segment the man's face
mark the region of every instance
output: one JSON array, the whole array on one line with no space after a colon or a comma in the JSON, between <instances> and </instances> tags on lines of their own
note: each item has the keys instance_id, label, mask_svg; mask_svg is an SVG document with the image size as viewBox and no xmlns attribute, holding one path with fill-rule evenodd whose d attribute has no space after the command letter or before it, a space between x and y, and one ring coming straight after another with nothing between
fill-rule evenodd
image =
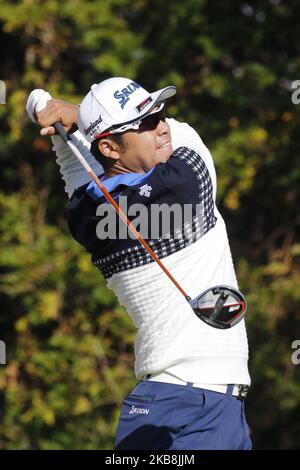
<instances>
[{"instance_id":1,"label":"man's face","mask_svg":"<svg viewBox=\"0 0 300 470\"><path fill-rule=\"evenodd\" d=\"M163 120L159 120L158 124L154 129L148 130L146 118L144 127L143 123L138 131L128 131L123 134L123 139L125 143L125 148L121 150L119 162L130 171L135 172L147 172L158 163L164 163L169 159L173 152L171 140L170 128L167 122ZM152 117L159 115L161 113L156 113L149 116Z\"/></svg>"}]
</instances>

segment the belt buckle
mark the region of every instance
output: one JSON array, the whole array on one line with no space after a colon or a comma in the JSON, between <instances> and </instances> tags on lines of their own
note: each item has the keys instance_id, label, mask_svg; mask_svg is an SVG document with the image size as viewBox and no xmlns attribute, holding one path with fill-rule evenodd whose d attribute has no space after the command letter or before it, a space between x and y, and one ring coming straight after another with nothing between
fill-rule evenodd
<instances>
[{"instance_id":1,"label":"belt buckle","mask_svg":"<svg viewBox=\"0 0 300 470\"><path fill-rule=\"evenodd\" d=\"M250 387L248 386L250 385L240 384L238 387L238 394L237 398L240 400L244 400L247 396Z\"/></svg>"}]
</instances>

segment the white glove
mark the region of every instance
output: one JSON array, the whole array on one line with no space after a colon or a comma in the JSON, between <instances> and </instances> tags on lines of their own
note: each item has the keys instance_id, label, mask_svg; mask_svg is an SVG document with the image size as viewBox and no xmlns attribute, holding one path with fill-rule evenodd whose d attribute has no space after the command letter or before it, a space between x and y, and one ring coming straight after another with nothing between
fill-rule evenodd
<instances>
[{"instance_id":1,"label":"white glove","mask_svg":"<svg viewBox=\"0 0 300 470\"><path fill-rule=\"evenodd\" d=\"M26 110L29 117L32 121L36 123L35 114L43 110L46 106L48 101L52 99L51 95L49 93L42 89L34 89L30 94L27 100L26 106Z\"/></svg>"}]
</instances>

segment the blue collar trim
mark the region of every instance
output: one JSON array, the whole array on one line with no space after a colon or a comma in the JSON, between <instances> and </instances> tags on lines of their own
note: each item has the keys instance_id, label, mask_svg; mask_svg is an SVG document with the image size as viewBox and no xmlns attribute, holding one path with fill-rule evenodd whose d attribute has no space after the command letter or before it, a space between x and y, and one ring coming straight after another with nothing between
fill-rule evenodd
<instances>
[{"instance_id":1,"label":"blue collar trim","mask_svg":"<svg viewBox=\"0 0 300 470\"><path fill-rule=\"evenodd\" d=\"M154 167L145 174L137 173L131 173L118 175L107 178L106 179L103 173L99 178L104 185L106 189L110 192L117 188L119 185L132 186L141 183L150 176L153 171L155 167ZM99 198L103 197L103 193L98 187L94 181L91 181L87 187L86 191L94 200L98 200ZM116 196L117 198L121 193Z\"/></svg>"}]
</instances>

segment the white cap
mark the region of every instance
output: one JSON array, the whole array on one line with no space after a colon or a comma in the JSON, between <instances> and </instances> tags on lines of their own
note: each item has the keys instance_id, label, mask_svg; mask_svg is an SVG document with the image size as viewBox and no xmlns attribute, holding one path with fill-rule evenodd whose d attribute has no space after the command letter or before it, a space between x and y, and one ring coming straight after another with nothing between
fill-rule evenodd
<instances>
[{"instance_id":1,"label":"white cap","mask_svg":"<svg viewBox=\"0 0 300 470\"><path fill-rule=\"evenodd\" d=\"M136 128L135 124L149 114L166 100L176 94L176 87L172 86L167 87L152 93L150 93L135 82L129 79L121 77L107 79L99 84L92 85L90 91L85 97L80 105L78 117L78 128L88 141L91 142L103 134L107 135L124 131L131 128Z\"/></svg>"}]
</instances>

